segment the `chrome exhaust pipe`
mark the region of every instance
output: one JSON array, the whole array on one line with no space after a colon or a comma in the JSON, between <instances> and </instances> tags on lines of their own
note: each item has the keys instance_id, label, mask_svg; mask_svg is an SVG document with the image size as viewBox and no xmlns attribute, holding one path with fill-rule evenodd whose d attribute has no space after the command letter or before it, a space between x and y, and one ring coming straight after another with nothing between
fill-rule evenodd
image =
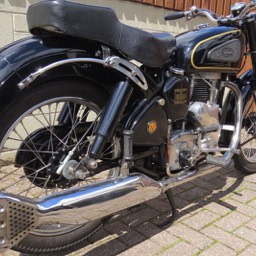
<instances>
[{"instance_id":1,"label":"chrome exhaust pipe","mask_svg":"<svg viewBox=\"0 0 256 256\"><path fill-rule=\"evenodd\" d=\"M169 189L184 182L214 171L217 169L208 168L201 172L194 170L181 172L180 174L165 180L159 181L155 181L148 177L142 174L131 174L125 177L121 177L108 180L67 190L62 192L47 196L40 200L35 200L10 194L0 193L0 253L10 248L16 244L32 231L38 225L55 223L76 224L82 224L109 216L117 212L158 197Z\"/></svg>"},{"instance_id":2,"label":"chrome exhaust pipe","mask_svg":"<svg viewBox=\"0 0 256 256\"><path fill-rule=\"evenodd\" d=\"M54 223L76 224L80 224L106 217L124 209L131 207L157 197L163 192L163 186L159 183L151 179L144 175L138 174L133 174L126 177L121 177L67 190L53 195L47 196L40 200L34 200L19 196L1 193L0 196L0 247L2 252L16 244L32 231L38 225Z\"/></svg>"}]
</instances>

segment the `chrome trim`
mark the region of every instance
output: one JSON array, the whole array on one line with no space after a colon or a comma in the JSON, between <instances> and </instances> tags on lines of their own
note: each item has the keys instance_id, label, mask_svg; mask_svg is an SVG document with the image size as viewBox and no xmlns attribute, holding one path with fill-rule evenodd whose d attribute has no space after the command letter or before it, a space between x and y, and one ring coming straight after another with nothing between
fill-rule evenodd
<instances>
[{"instance_id":1,"label":"chrome trim","mask_svg":"<svg viewBox=\"0 0 256 256\"><path fill-rule=\"evenodd\" d=\"M84 62L100 64L105 66L111 68L118 70L120 72L125 75L141 88L144 90L148 90L148 86L145 78L143 74L138 67L134 64L124 59L122 59L116 56L112 57L109 57L105 59L89 58L74 58L62 60L52 63L40 69L33 73L32 73L24 79L19 83L18 84L19 89L22 90L28 86L38 77L44 73L52 69L62 65L73 63Z\"/></svg>"},{"instance_id":2,"label":"chrome trim","mask_svg":"<svg viewBox=\"0 0 256 256\"><path fill-rule=\"evenodd\" d=\"M178 75L184 75L185 74L185 70L179 68L171 67L169 69L170 73L171 72Z\"/></svg>"},{"instance_id":3,"label":"chrome trim","mask_svg":"<svg viewBox=\"0 0 256 256\"><path fill-rule=\"evenodd\" d=\"M134 64L123 59L115 56L105 59L108 66L113 68L119 71L128 77L140 87L144 90L148 90L148 86L145 78L143 74L139 68Z\"/></svg>"},{"instance_id":4,"label":"chrome trim","mask_svg":"<svg viewBox=\"0 0 256 256\"><path fill-rule=\"evenodd\" d=\"M236 130L234 129L236 128L232 125L221 125L221 130L232 131Z\"/></svg>"},{"instance_id":5,"label":"chrome trim","mask_svg":"<svg viewBox=\"0 0 256 256\"><path fill-rule=\"evenodd\" d=\"M237 102L236 107L237 105L236 112L236 122L234 125L234 131L229 148L230 150L226 152L223 156L223 158L227 159L231 159L234 154L234 152L236 152L240 139L241 128L242 124L242 113L243 105L242 96L240 91L238 87L235 83L228 81L224 81L226 82L222 82L221 86L224 87L226 87L233 91L236 97Z\"/></svg>"}]
</instances>

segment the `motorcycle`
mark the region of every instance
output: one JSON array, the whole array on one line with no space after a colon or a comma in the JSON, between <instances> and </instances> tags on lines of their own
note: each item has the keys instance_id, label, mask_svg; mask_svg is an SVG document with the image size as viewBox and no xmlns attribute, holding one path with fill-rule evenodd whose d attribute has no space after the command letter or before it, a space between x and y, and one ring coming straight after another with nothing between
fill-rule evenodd
<instances>
[{"instance_id":1,"label":"motorcycle","mask_svg":"<svg viewBox=\"0 0 256 256\"><path fill-rule=\"evenodd\" d=\"M44 255L65 255L84 246L88 237L98 230L114 214L166 193L173 211L170 223L175 219L175 206L171 189L175 186L215 170L211 168L200 168L204 165L213 165L223 168L235 168L246 174L256 173L256 148L253 144L256 134L255 74L256 70L256 14L251 12L256 6L256 2L233 4L230 16L220 17L208 10L193 7L188 11L173 13L166 16L165 20L174 20L185 17L189 20L198 16L205 16L217 26L200 25L194 30L183 33L175 37L168 33L150 33L121 23L111 8L84 5L61 0L43 1L29 7L27 17L29 29L33 36L14 42L0 50L0 217L0 247L2 252L10 248L24 253ZM247 55L251 55L252 69L237 77Z\"/></svg>"}]
</instances>

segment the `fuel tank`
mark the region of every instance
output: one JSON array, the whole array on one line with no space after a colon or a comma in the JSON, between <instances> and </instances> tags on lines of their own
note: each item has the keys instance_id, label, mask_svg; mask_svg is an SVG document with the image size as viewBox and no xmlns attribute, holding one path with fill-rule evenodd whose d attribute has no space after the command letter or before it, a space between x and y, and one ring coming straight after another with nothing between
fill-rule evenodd
<instances>
[{"instance_id":1,"label":"fuel tank","mask_svg":"<svg viewBox=\"0 0 256 256\"><path fill-rule=\"evenodd\" d=\"M245 47L245 39L243 33L239 29L231 27L211 27L207 28L186 32L177 36L177 67L183 69L187 72L211 71L230 72L236 72L240 69L243 58L242 58Z\"/></svg>"}]
</instances>

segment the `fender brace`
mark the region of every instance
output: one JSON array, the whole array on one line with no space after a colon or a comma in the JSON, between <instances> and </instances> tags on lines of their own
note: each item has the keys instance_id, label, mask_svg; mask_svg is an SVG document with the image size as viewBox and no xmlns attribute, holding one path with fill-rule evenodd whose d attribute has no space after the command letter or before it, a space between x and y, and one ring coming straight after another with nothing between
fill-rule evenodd
<instances>
[{"instance_id":1,"label":"fender brace","mask_svg":"<svg viewBox=\"0 0 256 256\"><path fill-rule=\"evenodd\" d=\"M134 64L126 60L116 56L112 56L114 57L108 57L104 59L90 58L75 58L67 59L55 62L48 65L40 69L33 73L32 73L24 79L19 83L18 84L19 89L22 90L29 86L37 77L50 70L59 66L72 63L76 63L80 62L85 63L93 63L100 64L106 67L115 69L126 76L141 88L144 90L148 90L148 85L145 78L143 74L138 67Z\"/></svg>"}]
</instances>

